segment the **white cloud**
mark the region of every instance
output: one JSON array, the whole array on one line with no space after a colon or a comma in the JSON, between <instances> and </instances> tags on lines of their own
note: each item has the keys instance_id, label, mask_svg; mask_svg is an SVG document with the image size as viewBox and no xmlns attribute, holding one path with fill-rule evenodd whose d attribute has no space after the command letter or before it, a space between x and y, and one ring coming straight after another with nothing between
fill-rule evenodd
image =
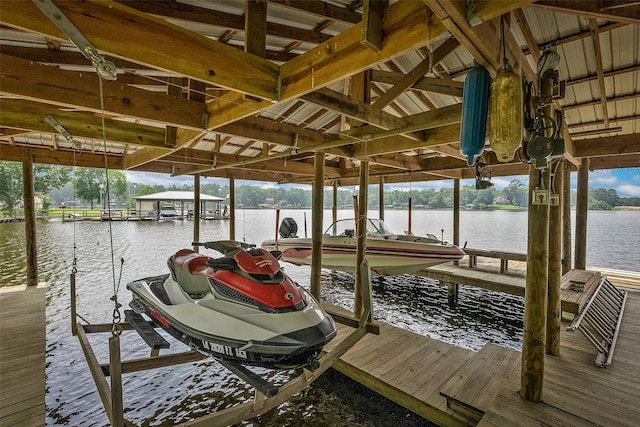
<instances>
[{"instance_id":1,"label":"white cloud","mask_svg":"<svg viewBox=\"0 0 640 427\"><path fill-rule=\"evenodd\" d=\"M615 185L618 181L618 177L610 170L603 170L599 171L591 171L589 174L589 187L604 187L608 186L610 188Z\"/></svg>"},{"instance_id":2,"label":"white cloud","mask_svg":"<svg viewBox=\"0 0 640 427\"><path fill-rule=\"evenodd\" d=\"M633 185L629 184L624 184L617 187L616 186L616 191L619 196L624 197L640 197L640 186Z\"/></svg>"}]
</instances>

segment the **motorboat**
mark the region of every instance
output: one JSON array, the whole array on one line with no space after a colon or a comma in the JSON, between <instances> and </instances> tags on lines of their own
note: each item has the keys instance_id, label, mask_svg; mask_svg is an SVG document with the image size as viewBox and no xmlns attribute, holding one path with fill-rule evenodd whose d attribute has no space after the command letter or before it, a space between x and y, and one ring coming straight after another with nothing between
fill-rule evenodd
<instances>
[{"instance_id":1,"label":"motorboat","mask_svg":"<svg viewBox=\"0 0 640 427\"><path fill-rule=\"evenodd\" d=\"M197 244L222 253L222 257L214 258L186 249L179 250L168 259L169 274L142 279L126 284L133 296L130 305L135 312L144 315L175 338L205 354L242 364L278 369L287 369L316 363L321 350L337 333L334 321L323 309L315 298L283 272L278 261L279 252L271 252L231 240Z\"/></svg>"},{"instance_id":2,"label":"motorboat","mask_svg":"<svg viewBox=\"0 0 640 427\"><path fill-rule=\"evenodd\" d=\"M395 234L381 219L366 219L366 259L373 273L380 275L394 275L414 273L427 267L462 258L465 254L458 246L444 242L431 234L425 236L403 235ZM355 271L356 261L357 227L354 218L335 221L324 233L322 239L322 268L351 272ZM284 218L279 228L280 240L265 240L261 246L268 250L282 250L282 260L298 265L312 265L312 239L296 237L297 225L292 218Z\"/></svg>"}]
</instances>

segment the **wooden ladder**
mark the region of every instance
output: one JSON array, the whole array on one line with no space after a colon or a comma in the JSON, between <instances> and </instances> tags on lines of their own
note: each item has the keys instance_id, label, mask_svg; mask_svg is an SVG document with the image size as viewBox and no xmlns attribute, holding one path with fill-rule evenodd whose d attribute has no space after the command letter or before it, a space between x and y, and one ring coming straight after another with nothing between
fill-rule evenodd
<instances>
[{"instance_id":1,"label":"wooden ladder","mask_svg":"<svg viewBox=\"0 0 640 427\"><path fill-rule=\"evenodd\" d=\"M568 331L579 329L598 351L595 362L597 366L604 368L611 364L614 350L619 331L627 296L627 292L618 289L608 281L607 277L603 276L594 292L582 311L577 315L568 327Z\"/></svg>"}]
</instances>

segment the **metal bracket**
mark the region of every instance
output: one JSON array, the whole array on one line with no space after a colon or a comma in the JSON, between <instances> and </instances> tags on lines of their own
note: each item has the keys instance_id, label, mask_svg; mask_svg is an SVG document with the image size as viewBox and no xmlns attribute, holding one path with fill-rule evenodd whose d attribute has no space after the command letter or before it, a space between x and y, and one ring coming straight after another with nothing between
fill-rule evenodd
<instances>
[{"instance_id":1,"label":"metal bracket","mask_svg":"<svg viewBox=\"0 0 640 427\"><path fill-rule=\"evenodd\" d=\"M82 143L74 138L66 129L63 125L61 125L52 115L48 115L44 117L45 121L59 133L69 141L73 149L82 149Z\"/></svg>"},{"instance_id":2,"label":"metal bracket","mask_svg":"<svg viewBox=\"0 0 640 427\"><path fill-rule=\"evenodd\" d=\"M75 44L84 56L89 59L99 75L106 80L115 80L117 76L117 68L112 62L105 59L80 31L62 12L51 0L33 0L34 2L49 19L68 37L71 42Z\"/></svg>"}]
</instances>

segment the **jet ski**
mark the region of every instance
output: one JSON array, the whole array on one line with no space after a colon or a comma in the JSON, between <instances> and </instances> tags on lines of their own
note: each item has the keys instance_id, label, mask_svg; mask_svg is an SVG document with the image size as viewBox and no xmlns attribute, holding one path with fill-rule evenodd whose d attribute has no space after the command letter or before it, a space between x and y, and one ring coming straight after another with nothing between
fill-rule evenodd
<instances>
[{"instance_id":1,"label":"jet ski","mask_svg":"<svg viewBox=\"0 0 640 427\"><path fill-rule=\"evenodd\" d=\"M168 259L169 274L142 279L126 284L133 297L130 305L135 312L145 315L175 338L205 354L242 364L277 369L286 369L315 364L322 347L337 335L335 323L310 293L298 285L283 272L278 261L281 252L252 247L240 242L227 240L193 244L223 253L224 257L214 258L197 253L189 249L180 250Z\"/></svg>"}]
</instances>

